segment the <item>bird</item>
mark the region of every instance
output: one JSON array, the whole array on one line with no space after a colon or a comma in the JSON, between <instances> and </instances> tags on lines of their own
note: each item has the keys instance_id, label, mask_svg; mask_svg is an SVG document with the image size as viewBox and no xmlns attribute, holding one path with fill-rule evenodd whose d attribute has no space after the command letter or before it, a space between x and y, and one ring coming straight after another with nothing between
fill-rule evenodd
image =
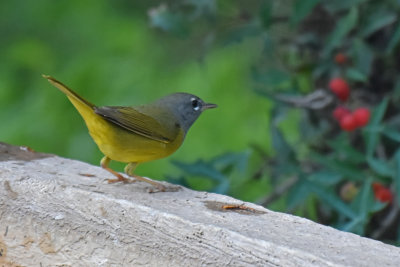
<instances>
[{"instance_id":1,"label":"bird","mask_svg":"<svg viewBox=\"0 0 400 267\"><path fill-rule=\"evenodd\" d=\"M135 174L134 172L138 164L163 158L168 156L175 152L182 144L189 129L203 111L217 107L217 104L207 103L195 95L187 93L174 93L163 97L151 103L137 106L97 106L84 99L71 89L50 75L41 75L54 86L64 93L80 114L85 122L90 135L104 156L99 163L101 167L114 175L117 179L108 179L108 183L122 182L127 183L137 180L147 182L161 191L166 191L166 187L159 182ZM112 160L125 163L124 172L133 179L127 178L110 168L109 164Z\"/></svg>"}]
</instances>

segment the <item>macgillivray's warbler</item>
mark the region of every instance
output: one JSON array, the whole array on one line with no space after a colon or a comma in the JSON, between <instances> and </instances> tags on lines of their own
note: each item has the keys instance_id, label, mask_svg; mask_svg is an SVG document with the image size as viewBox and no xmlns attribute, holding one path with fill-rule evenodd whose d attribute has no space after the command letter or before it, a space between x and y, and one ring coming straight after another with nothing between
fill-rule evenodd
<instances>
[{"instance_id":1,"label":"macgillivray's warbler","mask_svg":"<svg viewBox=\"0 0 400 267\"><path fill-rule=\"evenodd\" d=\"M151 184L160 190L165 191L165 186L157 182L133 173L139 163L155 160L168 156L177 150L183 142L186 134L191 126L204 110L217 107L217 105L206 103L196 96L188 93L175 93L164 97L150 104L133 107L113 106L106 106L98 107L84 99L59 81L50 76L43 75L49 82L65 94L83 118L88 128L90 134L104 156L101 161L101 167L113 174L118 179L109 179L108 183L119 182L127 182L131 181L112 169L108 166L111 160L128 163L124 170L127 175L134 178Z\"/></svg>"}]
</instances>

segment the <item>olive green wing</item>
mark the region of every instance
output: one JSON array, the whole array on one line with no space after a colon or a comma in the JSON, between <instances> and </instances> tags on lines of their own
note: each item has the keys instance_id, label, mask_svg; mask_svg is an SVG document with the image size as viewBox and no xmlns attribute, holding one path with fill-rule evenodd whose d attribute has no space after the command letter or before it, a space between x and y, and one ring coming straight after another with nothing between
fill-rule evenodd
<instances>
[{"instance_id":1,"label":"olive green wing","mask_svg":"<svg viewBox=\"0 0 400 267\"><path fill-rule=\"evenodd\" d=\"M175 131L168 130L167 128L162 126L157 120L147 115L146 115L131 107L118 107L106 106L104 107L95 107L95 113L101 116L106 120L119 126L127 130L140 135L154 140L159 141L166 143L172 142L176 137L178 133Z\"/></svg>"}]
</instances>

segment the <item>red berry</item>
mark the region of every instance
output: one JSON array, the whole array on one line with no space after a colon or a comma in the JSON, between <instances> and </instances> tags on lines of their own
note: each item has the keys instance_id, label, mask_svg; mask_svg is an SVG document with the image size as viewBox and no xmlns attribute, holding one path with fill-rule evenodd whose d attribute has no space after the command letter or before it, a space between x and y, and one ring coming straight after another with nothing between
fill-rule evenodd
<instances>
[{"instance_id":1,"label":"red berry","mask_svg":"<svg viewBox=\"0 0 400 267\"><path fill-rule=\"evenodd\" d=\"M373 183L372 185L375 197L375 199L376 199L381 202L392 202L393 199L393 195L391 191L387 188L382 185L383 184L377 183Z\"/></svg>"},{"instance_id":2,"label":"red berry","mask_svg":"<svg viewBox=\"0 0 400 267\"><path fill-rule=\"evenodd\" d=\"M353 115L354 114L346 114L340 121L340 125L343 130L348 131L352 131L356 129L357 128L357 124L355 119Z\"/></svg>"},{"instance_id":3,"label":"red berry","mask_svg":"<svg viewBox=\"0 0 400 267\"><path fill-rule=\"evenodd\" d=\"M340 78L335 78L331 80L329 84L329 87L333 93L335 93L338 98L342 101L346 101L348 98L350 93L350 89L348 84L344 79Z\"/></svg>"},{"instance_id":4,"label":"red berry","mask_svg":"<svg viewBox=\"0 0 400 267\"><path fill-rule=\"evenodd\" d=\"M351 112L350 110L344 107L340 106L338 107L336 107L333 112L333 116L337 121L341 121L342 118L346 115L350 114Z\"/></svg>"},{"instance_id":5,"label":"red berry","mask_svg":"<svg viewBox=\"0 0 400 267\"><path fill-rule=\"evenodd\" d=\"M368 124L370 117L370 113L369 109L365 108L357 108L353 113L353 115L356 121L358 127L362 127Z\"/></svg>"},{"instance_id":6,"label":"red berry","mask_svg":"<svg viewBox=\"0 0 400 267\"><path fill-rule=\"evenodd\" d=\"M338 53L336 54L334 59L337 64L341 65L346 63L347 61L347 56L345 54L341 53Z\"/></svg>"},{"instance_id":7,"label":"red berry","mask_svg":"<svg viewBox=\"0 0 400 267\"><path fill-rule=\"evenodd\" d=\"M377 182L373 182L375 183L372 183L373 191L375 192L380 190L384 188L385 187L381 184Z\"/></svg>"},{"instance_id":8,"label":"red berry","mask_svg":"<svg viewBox=\"0 0 400 267\"><path fill-rule=\"evenodd\" d=\"M377 193L375 197L377 197L375 198L382 202L392 202L393 198L393 196L390 190L386 188L382 190L381 190Z\"/></svg>"}]
</instances>

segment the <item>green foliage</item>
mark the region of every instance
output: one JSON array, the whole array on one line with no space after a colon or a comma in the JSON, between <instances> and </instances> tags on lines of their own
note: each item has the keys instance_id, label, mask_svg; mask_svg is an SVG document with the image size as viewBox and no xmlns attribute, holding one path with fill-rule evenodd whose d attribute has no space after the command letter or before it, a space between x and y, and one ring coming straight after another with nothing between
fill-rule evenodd
<instances>
[{"instance_id":1,"label":"green foliage","mask_svg":"<svg viewBox=\"0 0 400 267\"><path fill-rule=\"evenodd\" d=\"M202 160L199 160L191 164L184 163L177 161L172 163L184 172L193 177L207 177L213 181L214 183L211 188L204 188L204 190L211 191L222 194L227 194L229 191L231 186L236 186L235 184L244 182L246 180L240 179L236 179L234 178L244 174L248 164L249 153L227 153L216 157L206 162ZM179 183L190 185L193 187L198 187L205 182L203 178L197 181L186 181L191 179L189 178L184 178ZM196 182L193 184L189 183L191 182Z\"/></svg>"},{"instance_id":2,"label":"green foliage","mask_svg":"<svg viewBox=\"0 0 400 267\"><path fill-rule=\"evenodd\" d=\"M258 195L253 195L252 200L274 208L293 212L336 227L343 230L399 243L397 238L399 229L391 213L399 214L399 206L392 201L383 200L382 194L376 191L376 183L384 184L391 191L395 201L399 202L399 160L400 124L398 102L400 94L399 69L394 59L398 58L400 37L399 24L400 7L396 1L370 1L366 0L338 1L311 0L307 1L285 1L285 4L274 1L249 1L245 6L238 3L225 4L213 11L213 18L208 20L210 28L196 28L197 21L187 20L190 30L188 36L213 36L213 41L208 47L240 41L254 42L261 46L258 57L254 58L251 73L255 92L273 101L268 126L270 137L263 142L252 144L253 152L243 181L264 180L265 191ZM338 123L332 119L332 110L339 105L345 105L352 110L365 106L373 113L368 125L348 134L342 131ZM342 77L350 83L351 97L346 103L342 103L327 91L329 80L334 77ZM211 164L196 163L189 165L178 164L186 179L200 175L204 178L215 179L205 173L217 169ZM233 173L220 176L217 184L231 183ZM226 193L241 197L229 187L225 187ZM317 88L325 88L325 98L316 92ZM228 29L222 25L233 25ZM216 190L214 186L207 190ZM230 11L227 17L226 8Z\"/></svg>"}]
</instances>

